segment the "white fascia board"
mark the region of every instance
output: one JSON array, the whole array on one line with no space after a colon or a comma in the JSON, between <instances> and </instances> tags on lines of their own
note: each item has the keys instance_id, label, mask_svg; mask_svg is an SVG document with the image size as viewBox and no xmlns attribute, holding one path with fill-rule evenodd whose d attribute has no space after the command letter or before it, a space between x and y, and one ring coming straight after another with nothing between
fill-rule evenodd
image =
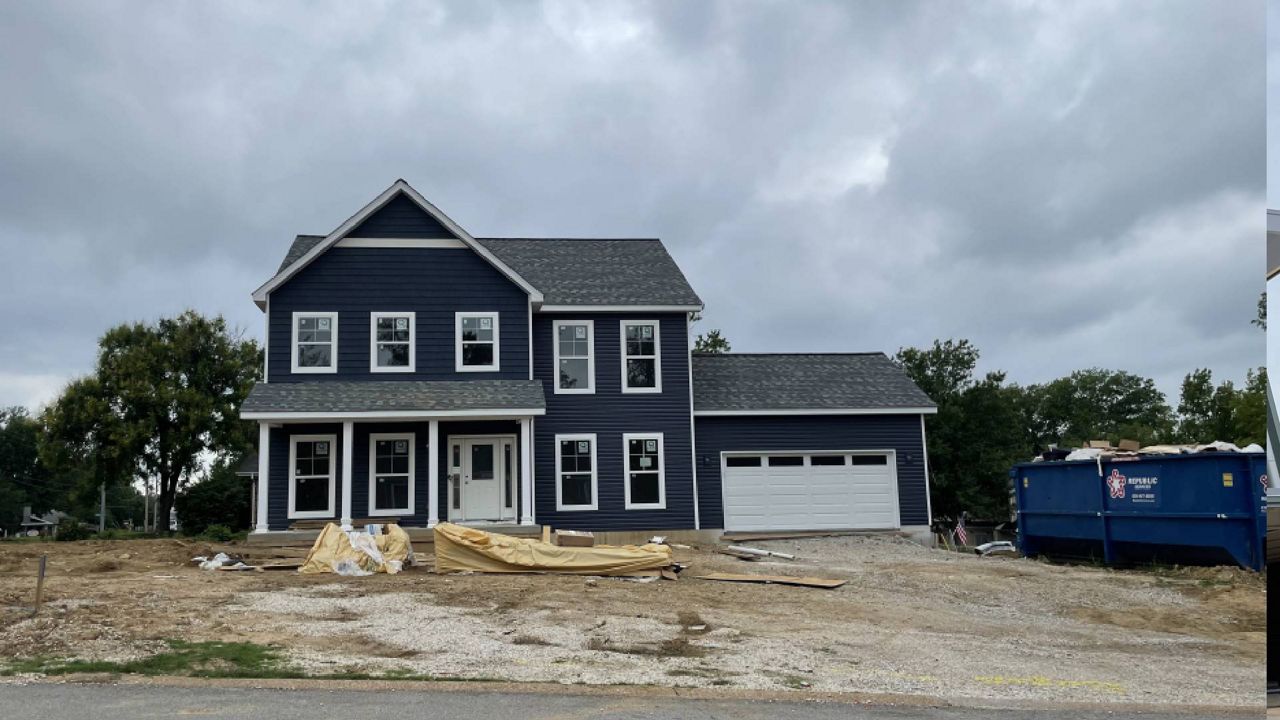
<instances>
[{"instance_id":1,"label":"white fascia board","mask_svg":"<svg viewBox=\"0 0 1280 720\"><path fill-rule=\"evenodd\" d=\"M794 409L758 410L693 411L696 417L742 416L801 416L824 415L917 415L936 414L938 410L934 407L908 407L904 408L836 409Z\"/></svg>"},{"instance_id":2,"label":"white fascia board","mask_svg":"<svg viewBox=\"0 0 1280 720\"><path fill-rule=\"evenodd\" d=\"M470 248L528 293L533 302L542 303L542 294L452 220L427 200L406 182L401 179L394 183L359 211L344 222L304 255L254 291L253 298L256 303L265 304L267 295L321 255L372 214L380 209L398 193L402 192L438 221Z\"/></svg>"},{"instance_id":3,"label":"white fascia board","mask_svg":"<svg viewBox=\"0 0 1280 720\"><path fill-rule=\"evenodd\" d=\"M541 313L562 312L651 312L700 312L704 307L699 305L562 305L543 305L536 310Z\"/></svg>"},{"instance_id":4,"label":"white fascia board","mask_svg":"<svg viewBox=\"0 0 1280 720\"><path fill-rule=\"evenodd\" d=\"M546 415L545 408L527 408L525 409L491 409L432 411L378 411L356 412L242 412L240 416L243 420L278 421L316 421L361 420L409 420L445 418L517 419L525 417Z\"/></svg>"}]
</instances>

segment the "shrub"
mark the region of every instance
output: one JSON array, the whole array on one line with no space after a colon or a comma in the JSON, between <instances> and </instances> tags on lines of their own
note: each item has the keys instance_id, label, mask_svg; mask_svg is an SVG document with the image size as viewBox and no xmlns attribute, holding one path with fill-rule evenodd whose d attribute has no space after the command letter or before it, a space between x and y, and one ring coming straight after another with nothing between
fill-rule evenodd
<instances>
[{"instance_id":1,"label":"shrub","mask_svg":"<svg viewBox=\"0 0 1280 720\"><path fill-rule=\"evenodd\" d=\"M231 540L235 537L234 531L226 525L216 523L207 526L201 535L205 539L216 542L227 542Z\"/></svg>"},{"instance_id":2,"label":"shrub","mask_svg":"<svg viewBox=\"0 0 1280 720\"><path fill-rule=\"evenodd\" d=\"M250 508L250 481L235 474L235 465L229 462L215 465L207 477L187 487L174 501L180 527L187 535L201 535L212 525L220 525L231 532L248 529Z\"/></svg>"},{"instance_id":3,"label":"shrub","mask_svg":"<svg viewBox=\"0 0 1280 720\"><path fill-rule=\"evenodd\" d=\"M55 539L59 541L77 541L90 539L93 535L93 531L85 524L81 522L72 520L66 520L59 524L55 534Z\"/></svg>"}]
</instances>

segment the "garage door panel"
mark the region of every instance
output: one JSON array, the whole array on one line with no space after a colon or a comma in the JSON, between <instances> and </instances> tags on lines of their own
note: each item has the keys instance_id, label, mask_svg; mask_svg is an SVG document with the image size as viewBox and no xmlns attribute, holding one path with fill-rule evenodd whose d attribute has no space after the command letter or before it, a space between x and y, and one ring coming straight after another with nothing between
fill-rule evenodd
<instances>
[{"instance_id":1,"label":"garage door panel","mask_svg":"<svg viewBox=\"0 0 1280 720\"><path fill-rule=\"evenodd\" d=\"M817 530L850 528L889 529L898 527L896 489L890 458L884 456L884 463L874 463L860 456L859 463L812 465L808 458L800 465L770 464L767 460L758 466L725 466L723 475L725 527L729 530L813 529ZM830 456L839 454L827 452L820 455Z\"/></svg>"}]
</instances>

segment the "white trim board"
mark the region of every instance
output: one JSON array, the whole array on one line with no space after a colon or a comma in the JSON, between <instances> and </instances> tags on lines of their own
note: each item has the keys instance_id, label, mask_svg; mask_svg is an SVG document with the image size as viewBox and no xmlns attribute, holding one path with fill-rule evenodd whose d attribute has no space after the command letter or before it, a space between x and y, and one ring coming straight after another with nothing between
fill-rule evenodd
<instances>
[{"instance_id":1,"label":"white trim board","mask_svg":"<svg viewBox=\"0 0 1280 720\"><path fill-rule=\"evenodd\" d=\"M348 419L355 420L399 420L436 419L463 417L475 419L486 419L503 420L545 415L545 408L506 409L489 409L429 411L365 411L343 412L242 412L240 417L244 420L277 421L332 421Z\"/></svg>"},{"instance_id":2,"label":"white trim board","mask_svg":"<svg viewBox=\"0 0 1280 720\"><path fill-rule=\"evenodd\" d=\"M335 247L390 248L458 249L464 249L469 247L465 242L454 238L358 238L346 237L336 242Z\"/></svg>"},{"instance_id":3,"label":"white trim board","mask_svg":"<svg viewBox=\"0 0 1280 720\"><path fill-rule=\"evenodd\" d=\"M915 415L936 414L938 409L930 407L914 407L916 408L817 409L740 410L708 411L694 411L694 417L764 416L797 416L820 415Z\"/></svg>"},{"instance_id":4,"label":"white trim board","mask_svg":"<svg viewBox=\"0 0 1280 720\"><path fill-rule=\"evenodd\" d=\"M306 253L254 291L251 297L260 307L264 307L268 294L284 283L339 241L366 219L391 201L397 194L402 193L439 222L460 240L527 293L533 302L540 304L544 296L526 280L513 270L456 223L427 200L403 179L397 179L394 183L330 233Z\"/></svg>"}]
</instances>

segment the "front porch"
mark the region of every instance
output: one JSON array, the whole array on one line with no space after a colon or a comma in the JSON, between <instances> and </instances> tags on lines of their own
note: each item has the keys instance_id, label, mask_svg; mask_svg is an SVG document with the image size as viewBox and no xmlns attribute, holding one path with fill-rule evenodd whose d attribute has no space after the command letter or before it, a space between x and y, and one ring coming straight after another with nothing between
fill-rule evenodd
<instances>
[{"instance_id":1,"label":"front porch","mask_svg":"<svg viewBox=\"0 0 1280 720\"><path fill-rule=\"evenodd\" d=\"M288 532L298 522L335 522L351 530L357 518L429 529L442 520L533 525L533 419L546 413L541 382L528 380L422 381L332 381L257 384L243 403L240 417L259 422L258 483L253 534Z\"/></svg>"}]
</instances>

